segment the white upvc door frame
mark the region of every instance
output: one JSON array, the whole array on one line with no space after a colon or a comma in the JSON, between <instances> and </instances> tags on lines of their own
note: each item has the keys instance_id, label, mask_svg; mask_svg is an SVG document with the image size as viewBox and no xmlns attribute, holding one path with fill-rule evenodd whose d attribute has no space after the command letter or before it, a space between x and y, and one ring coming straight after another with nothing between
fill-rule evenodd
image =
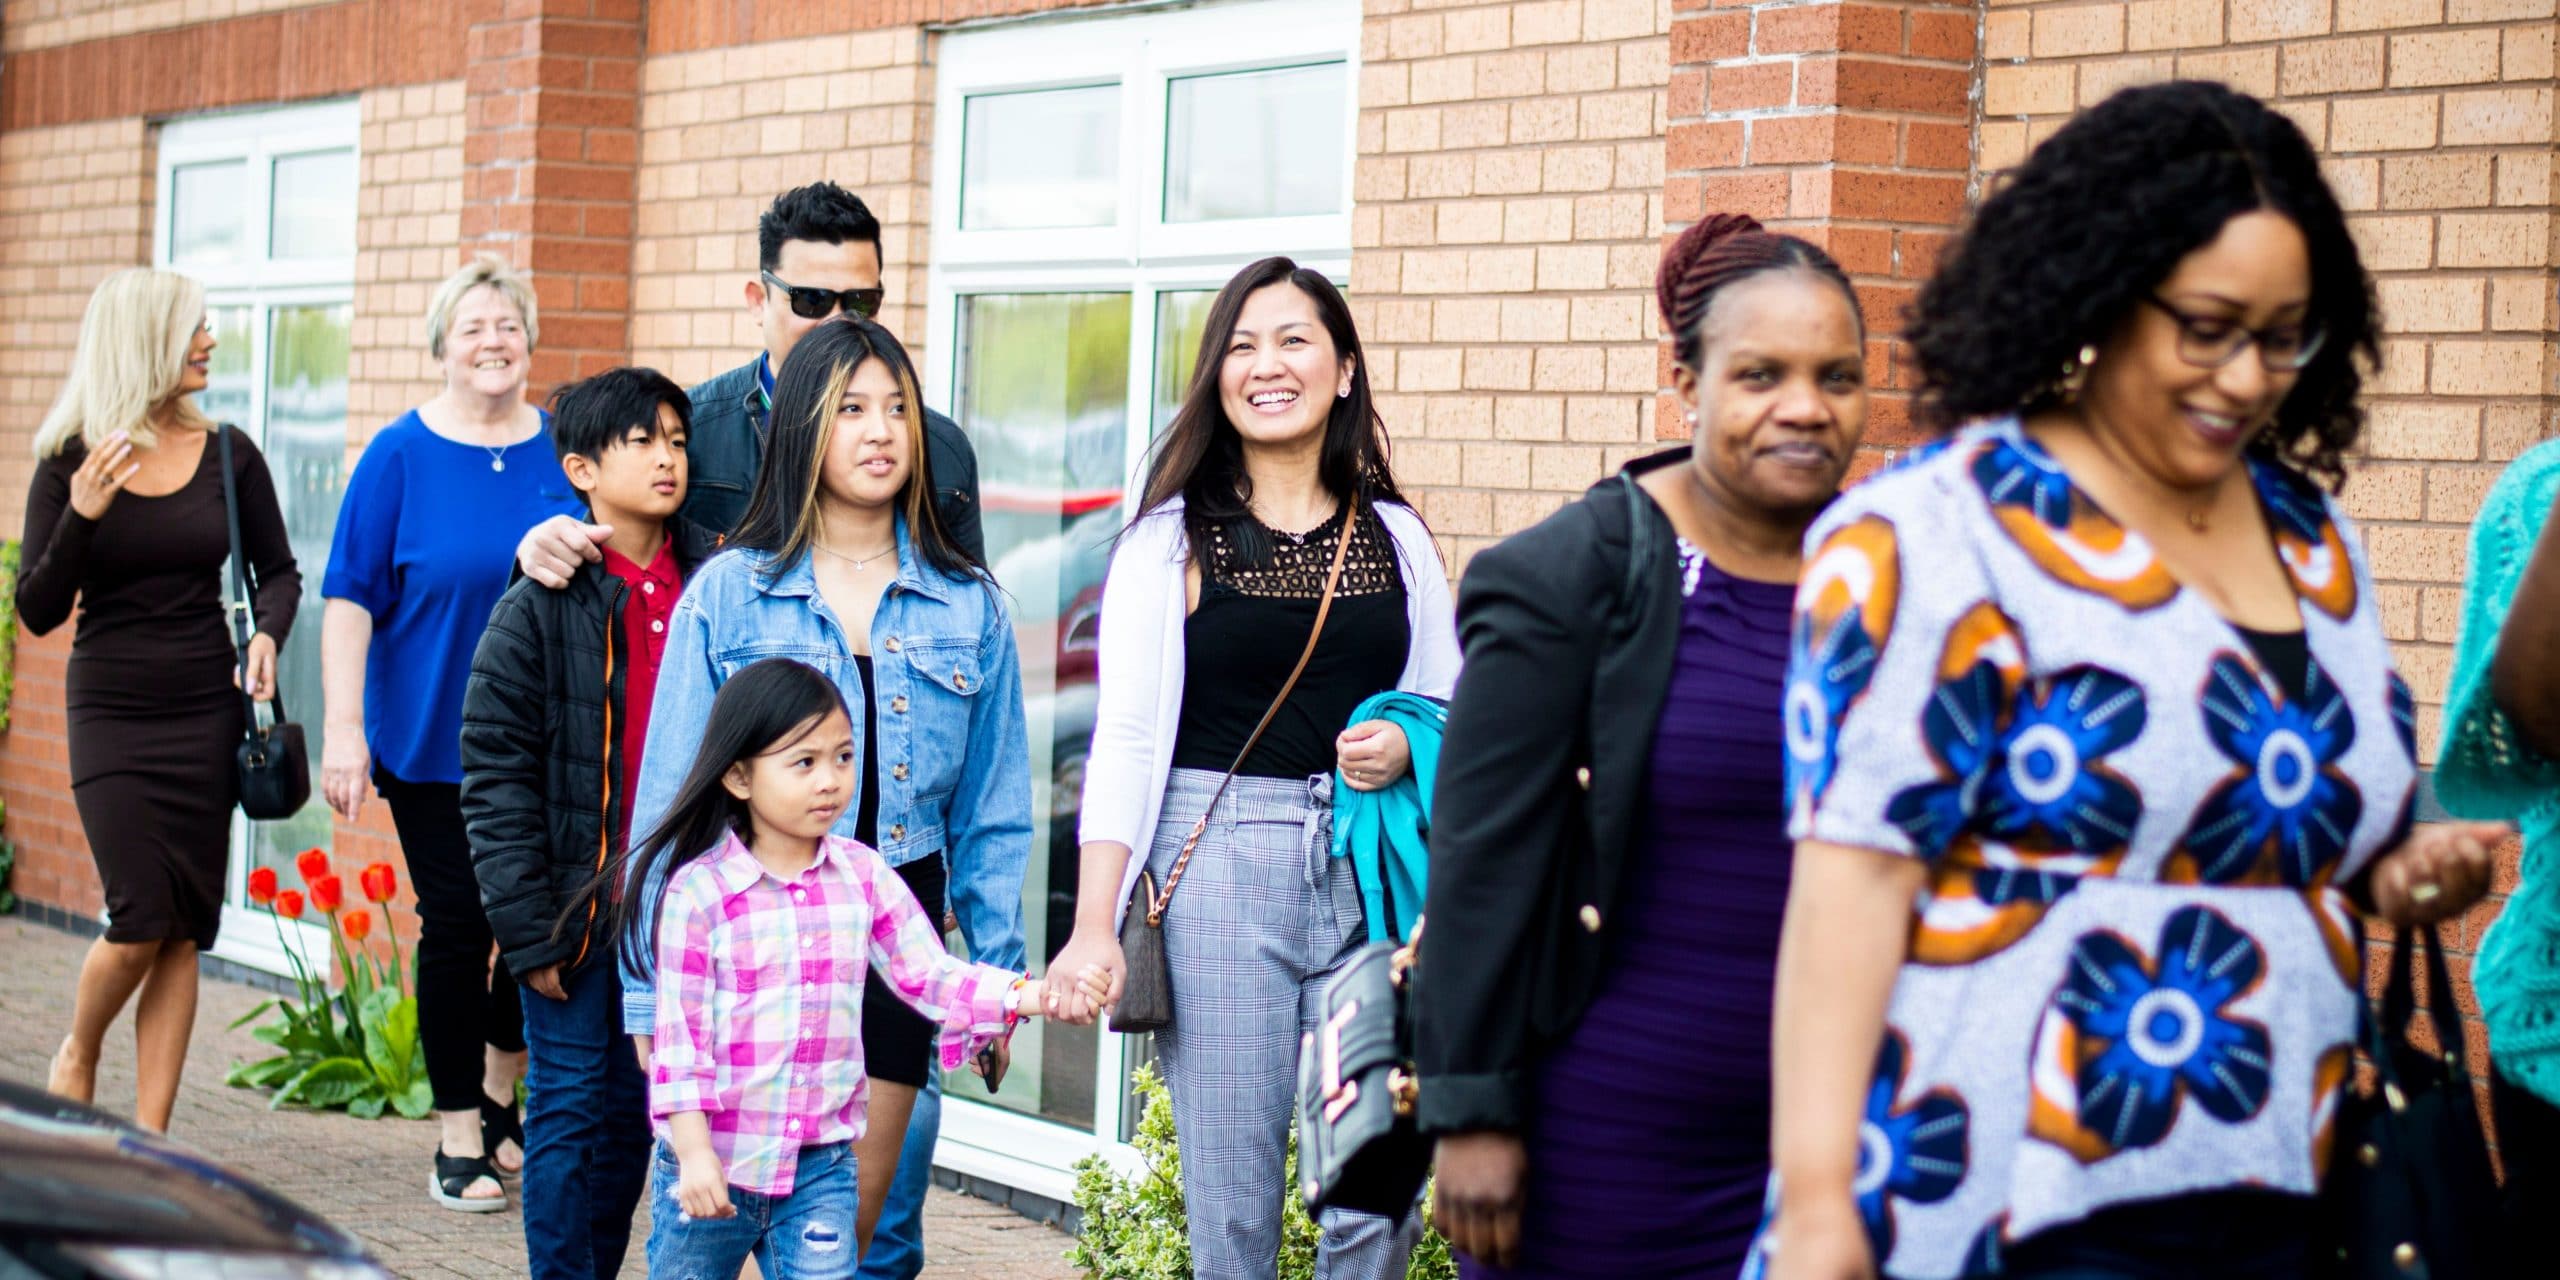
<instances>
[{"instance_id":1,"label":"white upvc door frame","mask_svg":"<svg viewBox=\"0 0 2560 1280\"><path fill-rule=\"evenodd\" d=\"M356 150L360 174L360 105L354 98L271 109L258 109L174 119L160 125L157 142L152 257L155 266L183 271L205 285L207 309L245 307L251 311L249 408L239 426L265 449L272 319L279 309L353 304L353 261L269 259L274 163L281 158L328 150ZM326 979L334 968L327 929L311 922L287 922L237 905L245 896L250 824L235 808L232 815L228 867L219 936L211 954L260 971L289 976L299 966ZM171 261L176 169L194 164L244 162L243 260L228 264L178 264Z\"/></svg>"},{"instance_id":2,"label":"white upvc door frame","mask_svg":"<svg viewBox=\"0 0 2560 1280\"><path fill-rule=\"evenodd\" d=\"M956 405L963 301L970 296L1060 293L1126 293L1131 309L1123 492L1134 494L1152 435L1159 298L1165 293L1220 289L1247 261L1283 253L1337 281L1348 280L1361 14L1354 0L1246 0L1087 19L1044 19L943 34L936 56L936 120L948 122L933 143L931 257L928 267L924 375L928 403ZM1168 82L1183 76L1333 62L1346 66L1341 213L1170 225L1162 220ZM1024 231L963 231L958 222L966 99L977 94L1116 83L1122 87L1119 218L1111 227ZM1106 1032L1097 1038L1095 1101L1088 1131L969 1098L957 1082L947 1094L936 1164L1054 1200L1072 1203L1075 1162L1097 1153L1126 1174L1143 1167L1123 1128L1131 1038Z\"/></svg>"}]
</instances>

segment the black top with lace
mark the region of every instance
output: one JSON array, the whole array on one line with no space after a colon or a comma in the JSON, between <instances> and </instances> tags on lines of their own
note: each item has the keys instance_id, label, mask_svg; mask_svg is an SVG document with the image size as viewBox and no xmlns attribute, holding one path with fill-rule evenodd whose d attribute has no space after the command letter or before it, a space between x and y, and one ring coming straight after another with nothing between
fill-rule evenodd
<instances>
[{"instance_id":1,"label":"black top with lace","mask_svg":"<svg viewBox=\"0 0 2560 1280\"><path fill-rule=\"evenodd\" d=\"M1172 766L1225 772L1304 650L1344 521L1340 512L1304 535L1285 534L1249 520L1211 530L1202 564L1200 602L1185 622L1186 684ZM1410 645L1405 586L1391 537L1372 511L1352 522L1351 542L1323 636L1292 694L1239 772L1245 776L1301 778L1334 770L1334 742L1360 701L1396 686Z\"/></svg>"}]
</instances>

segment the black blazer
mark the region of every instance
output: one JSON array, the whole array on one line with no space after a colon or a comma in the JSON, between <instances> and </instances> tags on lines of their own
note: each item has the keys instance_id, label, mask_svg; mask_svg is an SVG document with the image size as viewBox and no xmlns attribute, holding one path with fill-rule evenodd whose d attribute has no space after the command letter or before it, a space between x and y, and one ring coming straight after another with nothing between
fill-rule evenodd
<instances>
[{"instance_id":1,"label":"black blazer","mask_svg":"<svg viewBox=\"0 0 2560 1280\"><path fill-rule=\"evenodd\" d=\"M1592 996L1628 847L1642 804L1654 729L1676 658L1681 590L1670 521L1634 481L1638 474L1687 461L1686 446L1641 458L1535 526L1473 556L1458 593L1457 618L1463 654L1434 791L1426 919L1415 998L1420 1125L1429 1133L1521 1129L1532 1065L1581 1015Z\"/></svg>"}]
</instances>

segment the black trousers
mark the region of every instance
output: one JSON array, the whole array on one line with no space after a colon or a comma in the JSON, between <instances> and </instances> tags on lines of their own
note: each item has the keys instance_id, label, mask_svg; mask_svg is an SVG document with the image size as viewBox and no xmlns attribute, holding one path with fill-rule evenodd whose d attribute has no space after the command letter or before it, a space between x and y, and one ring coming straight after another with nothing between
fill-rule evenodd
<instances>
[{"instance_id":1,"label":"black trousers","mask_svg":"<svg viewBox=\"0 0 2560 1280\"><path fill-rule=\"evenodd\" d=\"M2521 1248L2526 1242L2544 1238L2560 1215L2560 1108L2492 1071L2492 1106L2504 1176L2502 1198L2514 1243Z\"/></svg>"},{"instance_id":2,"label":"black trousers","mask_svg":"<svg viewBox=\"0 0 2560 1280\"><path fill-rule=\"evenodd\" d=\"M502 959L494 958L494 938L481 904L456 783L409 783L377 767L374 783L389 806L417 900L421 926L416 950L419 1033L435 1107L440 1111L476 1110L483 1095L484 1046L515 1053L526 1049L519 986Z\"/></svg>"},{"instance_id":3,"label":"black trousers","mask_svg":"<svg viewBox=\"0 0 2560 1280\"><path fill-rule=\"evenodd\" d=\"M2318 1220L2312 1198L2264 1191L2222 1189L2114 1206L2031 1237L2008 1251L2001 1274L2021 1280L2268 1280L2309 1275Z\"/></svg>"}]
</instances>

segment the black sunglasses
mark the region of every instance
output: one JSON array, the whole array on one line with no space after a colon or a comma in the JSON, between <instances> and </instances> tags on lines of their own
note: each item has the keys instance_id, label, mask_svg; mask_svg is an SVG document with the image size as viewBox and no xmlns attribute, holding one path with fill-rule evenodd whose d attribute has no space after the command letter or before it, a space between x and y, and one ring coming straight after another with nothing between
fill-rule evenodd
<instances>
[{"instance_id":1,"label":"black sunglasses","mask_svg":"<svg viewBox=\"0 0 2560 1280\"><path fill-rule=\"evenodd\" d=\"M760 273L764 280L787 295L791 311L800 318L816 320L824 319L835 313L839 306L846 312L867 319L876 316L885 298L885 288L878 287L837 290L789 285L768 269Z\"/></svg>"}]
</instances>

